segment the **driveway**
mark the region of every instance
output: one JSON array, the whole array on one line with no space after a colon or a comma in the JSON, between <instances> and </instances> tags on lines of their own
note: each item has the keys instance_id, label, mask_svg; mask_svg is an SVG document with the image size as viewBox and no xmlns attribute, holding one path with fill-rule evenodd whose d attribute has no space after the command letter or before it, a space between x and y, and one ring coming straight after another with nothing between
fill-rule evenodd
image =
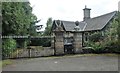
<instances>
[{"instance_id":1,"label":"driveway","mask_svg":"<svg viewBox=\"0 0 120 73\"><path fill-rule=\"evenodd\" d=\"M39 58L25 59L21 59L13 60L14 63L11 65L9 65L3 68L3 71L118 71L118 57L116 56L100 55L85 56L79 55L73 55L75 56L71 56L57 57L51 57Z\"/></svg>"}]
</instances>

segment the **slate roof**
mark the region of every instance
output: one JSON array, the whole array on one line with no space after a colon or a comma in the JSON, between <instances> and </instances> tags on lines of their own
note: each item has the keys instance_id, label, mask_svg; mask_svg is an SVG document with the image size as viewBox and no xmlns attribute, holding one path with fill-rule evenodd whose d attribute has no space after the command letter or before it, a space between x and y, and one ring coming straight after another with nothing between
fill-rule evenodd
<instances>
[{"instance_id":1,"label":"slate roof","mask_svg":"<svg viewBox=\"0 0 120 73\"><path fill-rule=\"evenodd\" d=\"M105 26L105 24L106 26L108 22L114 17L117 12L118 11L113 11L115 12L111 12L100 16L88 19L85 21L83 21L79 22L79 26L82 32L83 31L87 31L100 30L104 28ZM59 20L62 21L65 31L73 31L75 26L76 26L75 23L76 22L70 21ZM54 20L54 22L56 21L58 20Z\"/></svg>"},{"instance_id":2,"label":"slate roof","mask_svg":"<svg viewBox=\"0 0 120 73\"><path fill-rule=\"evenodd\" d=\"M67 21L62 21L63 23L63 25L66 31L70 31L74 30L75 26L76 26L75 22ZM80 31L81 30L83 30L85 23L83 22L79 22Z\"/></svg>"},{"instance_id":3,"label":"slate roof","mask_svg":"<svg viewBox=\"0 0 120 73\"><path fill-rule=\"evenodd\" d=\"M105 27L106 24L114 17L117 12L118 11L114 11L114 12L109 13L96 17L89 19L85 21L87 24L87 25L84 31L98 30L100 30Z\"/></svg>"}]
</instances>

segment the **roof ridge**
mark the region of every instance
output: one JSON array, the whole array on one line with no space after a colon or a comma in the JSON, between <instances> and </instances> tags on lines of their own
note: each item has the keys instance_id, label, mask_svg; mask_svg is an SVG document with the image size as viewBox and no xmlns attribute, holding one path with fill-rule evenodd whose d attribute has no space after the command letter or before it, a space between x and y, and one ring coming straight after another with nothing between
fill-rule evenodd
<instances>
[{"instance_id":1,"label":"roof ridge","mask_svg":"<svg viewBox=\"0 0 120 73\"><path fill-rule=\"evenodd\" d=\"M91 18L89 19L94 19L100 17L107 15L114 13L118 12L117 11L114 11L104 14Z\"/></svg>"},{"instance_id":2,"label":"roof ridge","mask_svg":"<svg viewBox=\"0 0 120 73\"><path fill-rule=\"evenodd\" d=\"M60 21L65 21L65 22L75 22L76 21L60 20ZM57 21L56 19L55 21ZM58 19L59 20L59 19Z\"/></svg>"}]
</instances>

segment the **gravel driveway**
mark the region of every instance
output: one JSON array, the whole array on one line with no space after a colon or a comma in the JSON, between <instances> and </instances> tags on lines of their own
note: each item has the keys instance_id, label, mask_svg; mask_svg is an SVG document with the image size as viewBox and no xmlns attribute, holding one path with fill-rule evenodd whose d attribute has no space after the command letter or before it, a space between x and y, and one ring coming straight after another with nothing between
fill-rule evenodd
<instances>
[{"instance_id":1,"label":"gravel driveway","mask_svg":"<svg viewBox=\"0 0 120 73\"><path fill-rule=\"evenodd\" d=\"M87 56L75 55L73 56L58 57L54 57L38 58L26 59L22 59L12 60L15 62L11 65L9 65L3 68L3 71L118 71L118 57L116 56L99 55Z\"/></svg>"}]
</instances>

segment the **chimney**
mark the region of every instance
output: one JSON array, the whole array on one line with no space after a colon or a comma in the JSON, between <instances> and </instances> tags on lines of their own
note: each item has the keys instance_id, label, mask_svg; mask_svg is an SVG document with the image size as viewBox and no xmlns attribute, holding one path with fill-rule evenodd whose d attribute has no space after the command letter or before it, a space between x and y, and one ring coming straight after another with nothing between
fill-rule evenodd
<instances>
[{"instance_id":1,"label":"chimney","mask_svg":"<svg viewBox=\"0 0 120 73\"><path fill-rule=\"evenodd\" d=\"M85 4L85 8L83 9L84 15L84 16L83 20L86 21L88 19L90 19L90 10L92 9L87 8Z\"/></svg>"}]
</instances>

